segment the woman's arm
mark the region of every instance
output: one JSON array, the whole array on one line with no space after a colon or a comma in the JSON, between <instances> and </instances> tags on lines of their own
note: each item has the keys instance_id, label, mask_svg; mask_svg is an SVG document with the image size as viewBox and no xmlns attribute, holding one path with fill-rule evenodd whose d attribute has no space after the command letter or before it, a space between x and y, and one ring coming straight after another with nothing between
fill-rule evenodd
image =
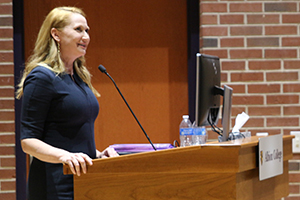
<instances>
[{"instance_id":1,"label":"woman's arm","mask_svg":"<svg viewBox=\"0 0 300 200\"><path fill-rule=\"evenodd\" d=\"M47 144L44 142L38 139L32 138L27 138L29 139L25 139L21 140L21 142L22 148L24 152L33 156L37 158L42 161L52 163L60 163L67 164L71 170L73 174L77 174L79 177L81 172L86 173L87 169L86 165L92 165L92 159L87 155L83 153L71 153L65 150L57 148Z\"/></svg>"}]
</instances>

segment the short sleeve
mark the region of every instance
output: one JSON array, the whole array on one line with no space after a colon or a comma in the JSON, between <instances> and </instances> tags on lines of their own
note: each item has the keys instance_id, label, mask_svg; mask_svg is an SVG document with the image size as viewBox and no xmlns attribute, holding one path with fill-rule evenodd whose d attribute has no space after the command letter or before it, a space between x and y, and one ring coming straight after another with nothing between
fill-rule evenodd
<instances>
[{"instance_id":1,"label":"short sleeve","mask_svg":"<svg viewBox=\"0 0 300 200\"><path fill-rule=\"evenodd\" d=\"M55 95L55 91L52 82L51 71L43 67L36 67L27 77L24 83L22 103L21 114L21 139L29 138L33 138L42 139L43 137L44 127L51 101Z\"/></svg>"}]
</instances>

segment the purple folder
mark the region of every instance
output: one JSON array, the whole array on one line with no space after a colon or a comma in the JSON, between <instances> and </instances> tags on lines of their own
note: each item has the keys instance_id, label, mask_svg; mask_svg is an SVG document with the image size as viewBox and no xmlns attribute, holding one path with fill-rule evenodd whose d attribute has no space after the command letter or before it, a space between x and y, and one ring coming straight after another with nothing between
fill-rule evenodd
<instances>
[{"instance_id":1,"label":"purple folder","mask_svg":"<svg viewBox=\"0 0 300 200\"><path fill-rule=\"evenodd\" d=\"M154 150L151 144L114 144L109 146L109 147L114 148L120 155L125 154L136 153L143 152L154 151ZM173 145L166 143L158 143L154 145L156 149L156 150L160 150L173 148Z\"/></svg>"}]
</instances>

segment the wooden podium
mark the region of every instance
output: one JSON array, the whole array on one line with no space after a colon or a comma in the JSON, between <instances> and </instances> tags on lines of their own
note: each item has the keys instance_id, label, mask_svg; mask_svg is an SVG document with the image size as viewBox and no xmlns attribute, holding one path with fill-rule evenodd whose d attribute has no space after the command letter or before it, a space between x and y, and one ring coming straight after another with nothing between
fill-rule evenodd
<instances>
[{"instance_id":1,"label":"wooden podium","mask_svg":"<svg viewBox=\"0 0 300 200\"><path fill-rule=\"evenodd\" d=\"M201 199L205 200L214 199L218 199L227 200L232 199L257 200L261 199L266 200L270 199L278 200L283 197L288 196L289 192L288 160L292 158L292 140L293 136L283 136L283 174L278 176L261 181L259 181L258 156L258 137L254 137L227 142L220 143L216 142L199 146L183 147L165 150L125 155L113 158L97 159L93 161L93 166L89 166L88 173L80 176L74 176L74 196L75 200L156 200L168 200L166 199L179 200L187 199L196 200ZM64 170L65 174L70 174L70 171L65 165Z\"/></svg>"}]
</instances>

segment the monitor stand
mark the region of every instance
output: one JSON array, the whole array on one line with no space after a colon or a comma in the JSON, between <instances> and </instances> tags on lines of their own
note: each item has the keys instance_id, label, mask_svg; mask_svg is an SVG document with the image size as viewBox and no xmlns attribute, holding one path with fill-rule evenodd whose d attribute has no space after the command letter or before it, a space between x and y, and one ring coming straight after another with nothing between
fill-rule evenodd
<instances>
[{"instance_id":1,"label":"monitor stand","mask_svg":"<svg viewBox=\"0 0 300 200\"><path fill-rule=\"evenodd\" d=\"M230 87L226 85L224 85L223 103L222 116L222 121L223 131L222 136L219 136L219 142L223 142L228 140L229 135L230 131L230 121L231 115L232 97L233 89Z\"/></svg>"}]
</instances>

